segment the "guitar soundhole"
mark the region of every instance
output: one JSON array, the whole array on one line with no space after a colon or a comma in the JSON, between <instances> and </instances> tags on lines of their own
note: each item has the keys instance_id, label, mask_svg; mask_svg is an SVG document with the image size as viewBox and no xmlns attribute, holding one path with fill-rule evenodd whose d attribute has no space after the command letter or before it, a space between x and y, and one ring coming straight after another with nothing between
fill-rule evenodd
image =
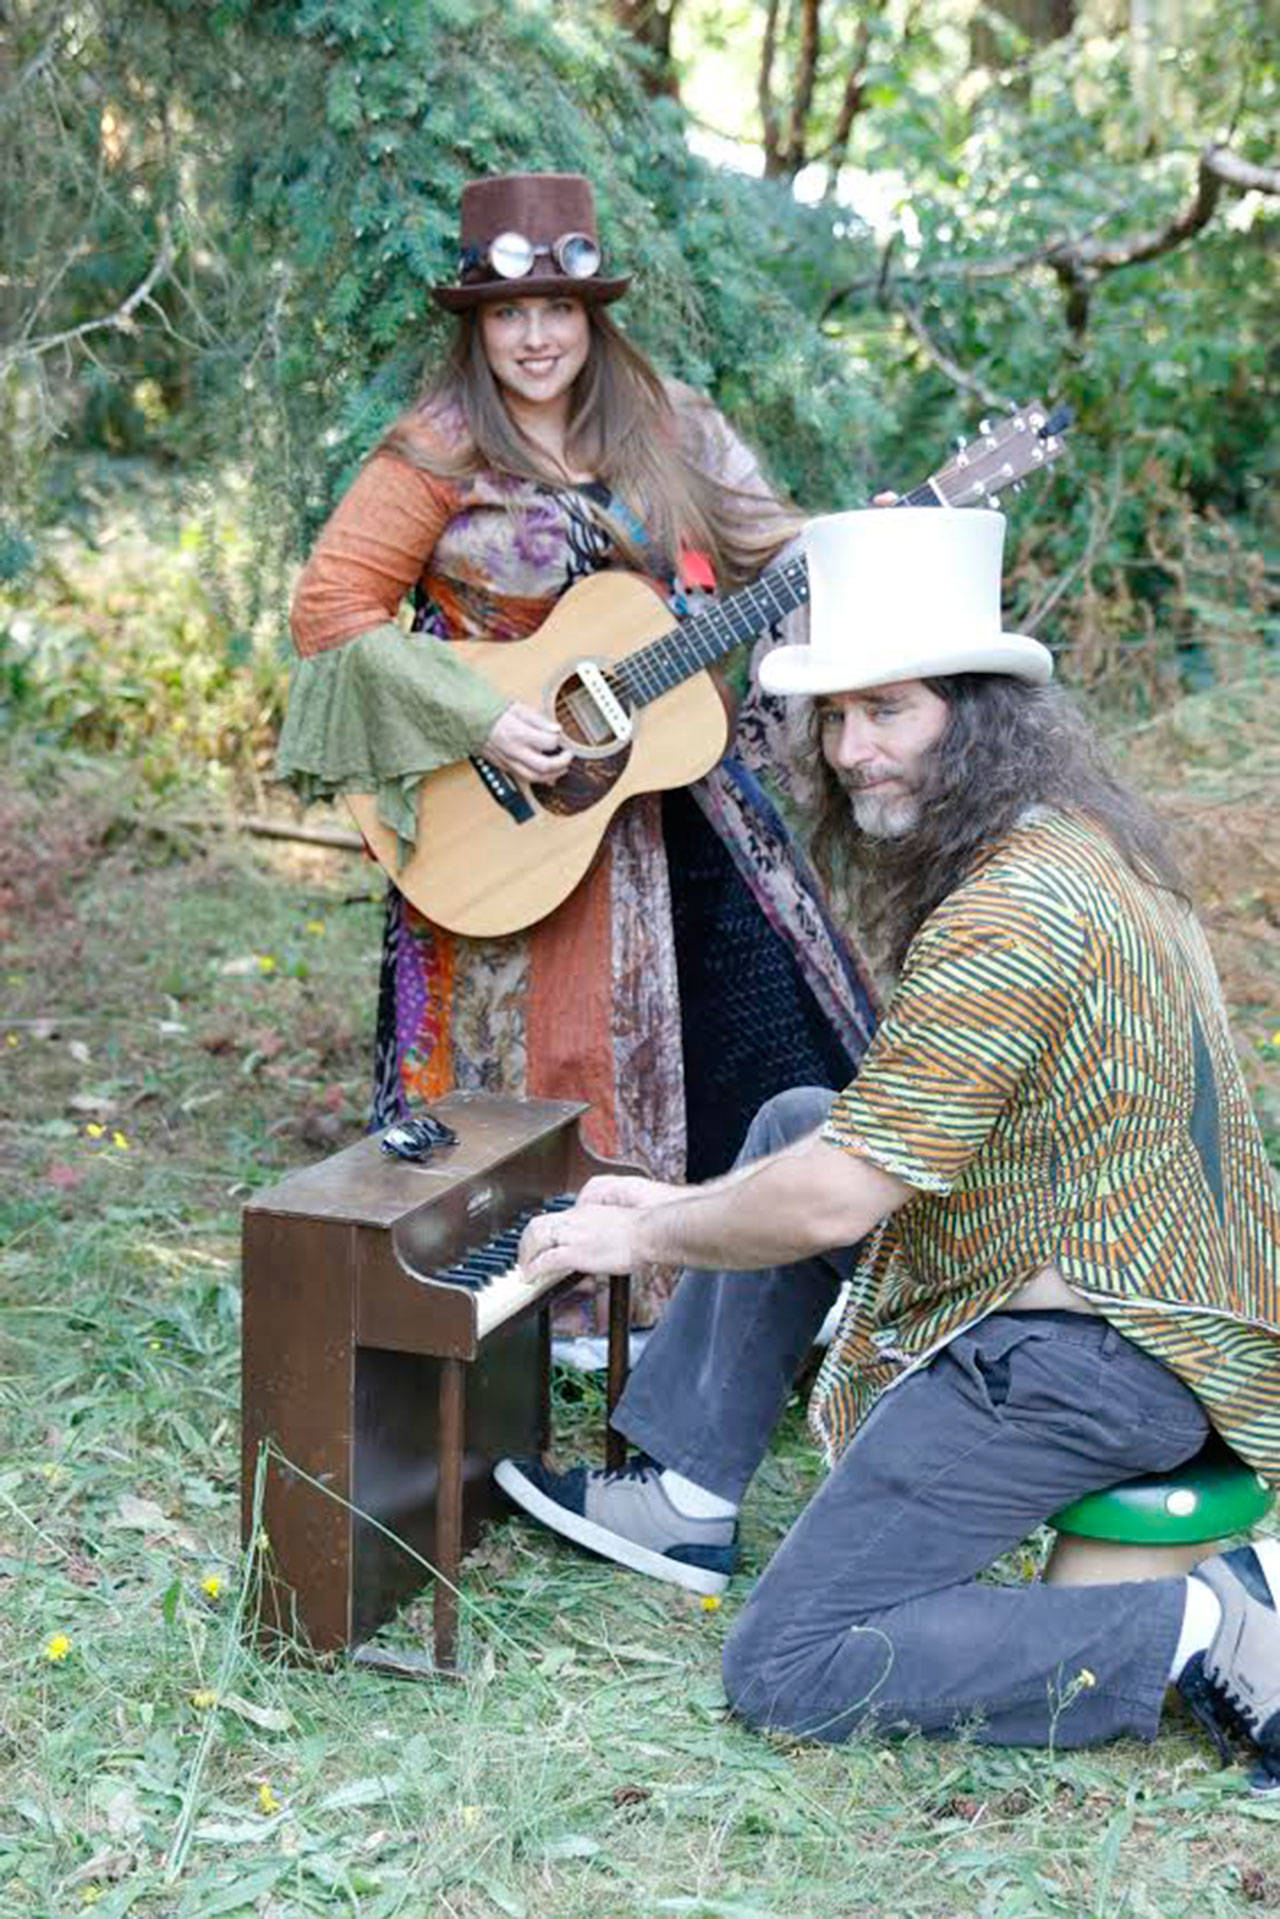
<instances>
[{"instance_id":1,"label":"guitar soundhole","mask_svg":"<svg viewBox=\"0 0 1280 1919\"><path fill-rule=\"evenodd\" d=\"M554 701L555 717L566 737L575 744L591 748L607 747L618 735L608 715L602 711L592 690L577 673L570 673L556 691ZM611 680L607 685L607 691L613 695L622 711L630 717L627 703Z\"/></svg>"},{"instance_id":2,"label":"guitar soundhole","mask_svg":"<svg viewBox=\"0 0 1280 1919\"><path fill-rule=\"evenodd\" d=\"M608 793L626 768L632 750L629 742L615 754L604 758L588 760L576 759L556 783L537 783L531 789L541 808L554 815L569 816L583 812L595 805Z\"/></svg>"}]
</instances>

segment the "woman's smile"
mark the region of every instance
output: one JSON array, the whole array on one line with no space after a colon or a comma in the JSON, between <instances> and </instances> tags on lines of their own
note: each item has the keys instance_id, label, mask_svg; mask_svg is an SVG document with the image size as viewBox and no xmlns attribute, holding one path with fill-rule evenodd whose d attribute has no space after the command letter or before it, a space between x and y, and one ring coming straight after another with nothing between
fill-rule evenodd
<instances>
[{"instance_id":1,"label":"woman's smile","mask_svg":"<svg viewBox=\"0 0 1280 1919\"><path fill-rule=\"evenodd\" d=\"M517 298L495 302L481 310L480 320L485 356L509 406L523 402L540 408L555 405L567 411L569 391L587 359L590 342L590 327L585 307L580 300L560 296Z\"/></svg>"}]
</instances>

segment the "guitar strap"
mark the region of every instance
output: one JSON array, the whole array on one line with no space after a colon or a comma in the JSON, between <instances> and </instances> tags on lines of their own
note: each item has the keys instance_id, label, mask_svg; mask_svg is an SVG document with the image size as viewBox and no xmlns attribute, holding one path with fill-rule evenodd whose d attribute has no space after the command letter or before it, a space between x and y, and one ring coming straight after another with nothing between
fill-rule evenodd
<instances>
[{"instance_id":1,"label":"guitar strap","mask_svg":"<svg viewBox=\"0 0 1280 1919\"><path fill-rule=\"evenodd\" d=\"M687 591L714 592L716 583L713 571L706 556L682 545L679 552L677 569L666 566L655 568L653 576L661 579L669 591L669 604L679 620L685 618L692 610ZM590 482L577 489L587 496L604 518L613 520L635 547L652 559L656 557L656 550L646 527L624 499L602 482Z\"/></svg>"}]
</instances>

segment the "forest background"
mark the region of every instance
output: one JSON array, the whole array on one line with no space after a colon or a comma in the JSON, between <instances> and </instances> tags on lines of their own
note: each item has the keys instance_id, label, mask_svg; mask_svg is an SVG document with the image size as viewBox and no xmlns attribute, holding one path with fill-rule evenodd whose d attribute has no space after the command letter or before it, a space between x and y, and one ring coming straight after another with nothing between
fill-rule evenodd
<instances>
[{"instance_id":1,"label":"forest background","mask_svg":"<svg viewBox=\"0 0 1280 1919\"><path fill-rule=\"evenodd\" d=\"M805 510L845 507L920 479L981 416L1034 397L1074 408L1069 457L1008 506L1007 613L1055 647L1061 671L1179 823L1271 1153L1280 1164L1280 752L1273 717L1280 653L1280 153L1280 15L1261 0L213 0L0 0L0 725L0 978L4 979L0 1367L0 1913L488 1912L745 1918L817 1913L1222 1913L1280 1904L1280 1850L1268 1819L1176 1732L1157 1752L1029 1760L969 1746L800 1754L747 1739L719 1718L714 1649L723 1623L570 1564L508 1527L473 1574L471 1683L430 1697L268 1663L244 1644L236 1516L236 1224L245 1193L361 1129L379 937L376 887L346 854L240 839L228 822L296 819L268 776L286 689L288 580L313 531L444 338L427 289L453 272L459 188L471 176L522 167L582 169L595 181L608 259L637 274L624 321L657 362L713 394ZM797 1429L766 1475L747 1525L757 1561L779 1534L814 1469ZM561 1383L561 1412L577 1437L596 1406Z\"/></svg>"}]
</instances>

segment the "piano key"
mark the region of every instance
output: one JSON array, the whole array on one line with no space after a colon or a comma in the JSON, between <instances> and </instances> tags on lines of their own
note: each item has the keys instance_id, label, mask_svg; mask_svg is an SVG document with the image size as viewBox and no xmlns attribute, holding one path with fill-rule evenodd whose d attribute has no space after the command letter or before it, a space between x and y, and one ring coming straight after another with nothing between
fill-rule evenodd
<instances>
[{"instance_id":1,"label":"piano key","mask_svg":"<svg viewBox=\"0 0 1280 1919\"><path fill-rule=\"evenodd\" d=\"M484 1283L483 1276L461 1265L457 1265L428 1275L432 1282L456 1286L477 1291Z\"/></svg>"},{"instance_id":2,"label":"piano key","mask_svg":"<svg viewBox=\"0 0 1280 1919\"><path fill-rule=\"evenodd\" d=\"M430 1277L433 1282L461 1287L473 1293L477 1304L477 1335L483 1337L508 1318L527 1308L535 1300L540 1289L531 1287L524 1279L514 1256L527 1221L545 1212L562 1212L576 1204L575 1193L559 1193L520 1210L504 1228L445 1268L433 1272Z\"/></svg>"}]
</instances>

